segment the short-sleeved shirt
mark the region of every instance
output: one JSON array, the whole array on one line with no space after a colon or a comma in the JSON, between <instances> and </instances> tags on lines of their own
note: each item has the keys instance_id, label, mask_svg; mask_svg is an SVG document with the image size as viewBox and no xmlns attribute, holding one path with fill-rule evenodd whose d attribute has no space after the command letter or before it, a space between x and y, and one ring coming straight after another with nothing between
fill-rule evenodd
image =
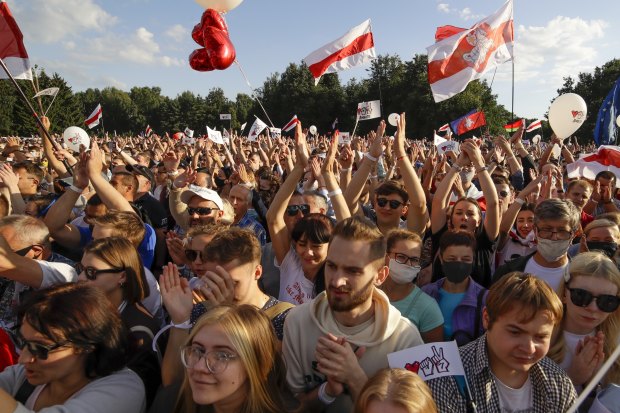
<instances>
[{"instance_id":1,"label":"short-sleeved shirt","mask_svg":"<svg viewBox=\"0 0 620 413\"><path fill-rule=\"evenodd\" d=\"M152 226L145 224L145 235L138 248L138 252L142 259L143 263L146 268L150 268L152 266L154 259L156 239L156 234ZM77 227L80 233L80 248L84 247L93 240L92 234L92 230L88 228Z\"/></svg>"},{"instance_id":2,"label":"short-sleeved shirt","mask_svg":"<svg viewBox=\"0 0 620 413\"><path fill-rule=\"evenodd\" d=\"M391 301L391 304L399 310L402 316L408 318L417 327L420 332L425 333L438 327L444 323L444 319L436 300L431 297L416 286L406 297L401 300L395 301Z\"/></svg>"},{"instance_id":3,"label":"short-sleeved shirt","mask_svg":"<svg viewBox=\"0 0 620 413\"><path fill-rule=\"evenodd\" d=\"M301 264L301 261L296 251L291 247L280 265L277 265L277 259L274 259L274 263L280 270L280 287L278 299L295 305L299 305L312 300L315 295L315 287L313 282L305 277Z\"/></svg>"},{"instance_id":4,"label":"short-sleeved shirt","mask_svg":"<svg viewBox=\"0 0 620 413\"><path fill-rule=\"evenodd\" d=\"M237 226L241 228L247 229L253 232L259 241L262 247L266 244L267 240L267 234L264 228L258 220L254 218L247 212L242 219L238 222Z\"/></svg>"}]
</instances>

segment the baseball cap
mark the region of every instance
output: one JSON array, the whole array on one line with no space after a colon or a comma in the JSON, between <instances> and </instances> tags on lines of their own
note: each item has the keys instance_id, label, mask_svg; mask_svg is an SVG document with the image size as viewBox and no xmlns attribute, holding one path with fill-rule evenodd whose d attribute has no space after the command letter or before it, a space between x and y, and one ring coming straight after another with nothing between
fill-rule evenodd
<instances>
[{"instance_id":1,"label":"baseball cap","mask_svg":"<svg viewBox=\"0 0 620 413\"><path fill-rule=\"evenodd\" d=\"M183 192L180 197L181 201L187 204L193 196L198 196L201 198L215 203L220 210L223 210L223 202L221 198L217 192L213 190L193 185L190 185L188 189Z\"/></svg>"},{"instance_id":2,"label":"baseball cap","mask_svg":"<svg viewBox=\"0 0 620 413\"><path fill-rule=\"evenodd\" d=\"M136 174L143 176L148 179L151 183L151 191L155 190L156 185L155 178L153 173L148 167L138 164L133 165L126 165L127 171L131 173Z\"/></svg>"}]
</instances>

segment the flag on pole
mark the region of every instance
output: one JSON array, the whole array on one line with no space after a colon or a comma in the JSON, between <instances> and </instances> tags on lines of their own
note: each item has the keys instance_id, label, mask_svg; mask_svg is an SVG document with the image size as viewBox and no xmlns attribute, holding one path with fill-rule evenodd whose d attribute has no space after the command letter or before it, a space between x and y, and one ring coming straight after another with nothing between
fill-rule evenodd
<instances>
[{"instance_id":1,"label":"flag on pole","mask_svg":"<svg viewBox=\"0 0 620 413\"><path fill-rule=\"evenodd\" d=\"M616 122L617 117L620 113L620 77L615 83L603 102L599 110L594 131L594 139L597 145L617 145L618 130Z\"/></svg>"},{"instance_id":2,"label":"flag on pole","mask_svg":"<svg viewBox=\"0 0 620 413\"><path fill-rule=\"evenodd\" d=\"M184 131L184 134L189 138L193 138L194 133L195 132L187 127L186 127Z\"/></svg>"},{"instance_id":3,"label":"flag on pole","mask_svg":"<svg viewBox=\"0 0 620 413\"><path fill-rule=\"evenodd\" d=\"M294 128L299 121L297 115L294 115L292 119L283 127L282 126L282 131L284 132L288 132Z\"/></svg>"},{"instance_id":4,"label":"flag on pole","mask_svg":"<svg viewBox=\"0 0 620 413\"><path fill-rule=\"evenodd\" d=\"M540 119L533 122L527 127L526 132L530 132L534 130L538 129L542 127L542 119L541 121Z\"/></svg>"},{"instance_id":5,"label":"flag on pole","mask_svg":"<svg viewBox=\"0 0 620 413\"><path fill-rule=\"evenodd\" d=\"M353 28L342 37L316 50L303 59L307 65L315 80L315 85L318 83L322 75L328 73L333 73L351 68L367 62L377 57L375 51L370 18L361 24Z\"/></svg>"},{"instance_id":6,"label":"flag on pole","mask_svg":"<svg viewBox=\"0 0 620 413\"><path fill-rule=\"evenodd\" d=\"M27 52L23 43L23 36L14 18L11 13L5 0L0 0L0 58L5 64L12 75L15 79L32 80L32 73ZM7 79L8 77L4 71L0 71L0 79Z\"/></svg>"},{"instance_id":7,"label":"flag on pole","mask_svg":"<svg viewBox=\"0 0 620 413\"><path fill-rule=\"evenodd\" d=\"M449 131L450 127L450 125L451 124L447 123L446 124L440 127L437 131L438 132L445 132Z\"/></svg>"},{"instance_id":8,"label":"flag on pole","mask_svg":"<svg viewBox=\"0 0 620 413\"><path fill-rule=\"evenodd\" d=\"M94 128L95 126L99 125L100 120L102 117L102 109L100 104L98 104L96 108L84 122L88 127L90 129Z\"/></svg>"},{"instance_id":9,"label":"flag on pole","mask_svg":"<svg viewBox=\"0 0 620 413\"><path fill-rule=\"evenodd\" d=\"M256 119L252 126L248 135L248 140L252 141L256 141L261 132L268 126L261 120L257 117L256 118Z\"/></svg>"},{"instance_id":10,"label":"flag on pole","mask_svg":"<svg viewBox=\"0 0 620 413\"><path fill-rule=\"evenodd\" d=\"M450 123L451 128L456 135L460 135L477 128L486 125L486 121L484 113L485 112L473 110L465 115L451 122Z\"/></svg>"},{"instance_id":11,"label":"flag on pole","mask_svg":"<svg viewBox=\"0 0 620 413\"><path fill-rule=\"evenodd\" d=\"M213 130L211 129L207 126L207 135L210 140L217 144L224 144L224 142L222 134L220 131Z\"/></svg>"},{"instance_id":12,"label":"flag on pole","mask_svg":"<svg viewBox=\"0 0 620 413\"><path fill-rule=\"evenodd\" d=\"M338 118L336 118L332 124L331 127L332 125L332 130L335 130L337 125L338 125Z\"/></svg>"},{"instance_id":13,"label":"flag on pole","mask_svg":"<svg viewBox=\"0 0 620 413\"><path fill-rule=\"evenodd\" d=\"M434 145L437 146L447 141L446 139L436 134L434 134Z\"/></svg>"},{"instance_id":14,"label":"flag on pole","mask_svg":"<svg viewBox=\"0 0 620 413\"><path fill-rule=\"evenodd\" d=\"M366 120L380 117L381 113L380 100L374 100L376 101L363 102L359 102L357 110L357 120Z\"/></svg>"},{"instance_id":15,"label":"flag on pole","mask_svg":"<svg viewBox=\"0 0 620 413\"><path fill-rule=\"evenodd\" d=\"M42 96L56 96L59 91L59 88L57 87L52 87L40 91L33 96L33 98L36 98Z\"/></svg>"},{"instance_id":16,"label":"flag on pole","mask_svg":"<svg viewBox=\"0 0 620 413\"><path fill-rule=\"evenodd\" d=\"M524 125L523 119L520 119L520 120L507 124L503 126L506 131L509 132L514 132Z\"/></svg>"},{"instance_id":17,"label":"flag on pole","mask_svg":"<svg viewBox=\"0 0 620 413\"><path fill-rule=\"evenodd\" d=\"M241 126L241 130L242 132L245 128L247 124L247 122L246 122L242 124Z\"/></svg>"},{"instance_id":18,"label":"flag on pole","mask_svg":"<svg viewBox=\"0 0 620 413\"><path fill-rule=\"evenodd\" d=\"M463 91L471 80L479 79L487 71L500 64L510 61L513 57L514 36L513 27L513 7L512 0L508 0L496 13L481 20L469 29L458 31L452 25L449 31L444 27L437 30L436 37L442 39L427 48L428 56L428 77L435 102L441 102ZM443 38L442 36L451 32L456 32L451 36Z\"/></svg>"},{"instance_id":19,"label":"flag on pole","mask_svg":"<svg viewBox=\"0 0 620 413\"><path fill-rule=\"evenodd\" d=\"M147 125L146 129L145 130L145 136L149 137L152 133L153 132L150 126L151 125Z\"/></svg>"}]
</instances>

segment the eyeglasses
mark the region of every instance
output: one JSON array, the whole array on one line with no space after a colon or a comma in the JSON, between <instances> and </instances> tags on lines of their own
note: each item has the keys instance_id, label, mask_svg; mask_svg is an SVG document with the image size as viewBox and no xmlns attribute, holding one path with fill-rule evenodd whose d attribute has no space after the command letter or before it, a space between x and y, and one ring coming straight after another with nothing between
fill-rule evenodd
<instances>
[{"instance_id":1,"label":"eyeglasses","mask_svg":"<svg viewBox=\"0 0 620 413\"><path fill-rule=\"evenodd\" d=\"M620 306L620 297L613 295L604 294L597 296L595 296L590 292L586 290L578 288L569 288L571 301L577 306L582 307L586 307L594 300L596 300L597 307L603 312L612 313Z\"/></svg>"},{"instance_id":2,"label":"eyeglasses","mask_svg":"<svg viewBox=\"0 0 620 413\"><path fill-rule=\"evenodd\" d=\"M510 192L505 191L501 190L503 191L499 191L499 196L503 198L504 198L508 197L509 193Z\"/></svg>"},{"instance_id":3,"label":"eyeglasses","mask_svg":"<svg viewBox=\"0 0 620 413\"><path fill-rule=\"evenodd\" d=\"M204 216L209 215L215 210L217 210L217 208L203 207L196 208L188 207L188 211L189 215L193 215L196 214L200 216Z\"/></svg>"},{"instance_id":4,"label":"eyeglasses","mask_svg":"<svg viewBox=\"0 0 620 413\"><path fill-rule=\"evenodd\" d=\"M199 361L204 358L208 370L213 374L218 374L223 372L227 367L229 361L238 357L237 355L222 351L215 351L205 352L205 348L195 345L191 345L182 348L181 353L181 361L186 368L194 368Z\"/></svg>"},{"instance_id":5,"label":"eyeglasses","mask_svg":"<svg viewBox=\"0 0 620 413\"><path fill-rule=\"evenodd\" d=\"M80 263L76 263L76 270L80 275L83 271L88 280L94 281L99 274L112 273L119 273L125 271L126 268L118 268L104 269L98 270L92 267L85 267Z\"/></svg>"},{"instance_id":6,"label":"eyeglasses","mask_svg":"<svg viewBox=\"0 0 620 413\"><path fill-rule=\"evenodd\" d=\"M291 205L286 208L286 211L287 215L292 216L296 216L298 213L298 211L301 211L302 215L307 215L310 211L310 206L307 204L303 204L301 205Z\"/></svg>"},{"instance_id":7,"label":"eyeglasses","mask_svg":"<svg viewBox=\"0 0 620 413\"><path fill-rule=\"evenodd\" d=\"M29 353L38 360L47 360L49 353L70 343L70 341L66 340L62 342L49 345L44 345L40 343L28 341L23 337L19 331L15 334L15 343L16 347L22 350L27 347Z\"/></svg>"},{"instance_id":8,"label":"eyeglasses","mask_svg":"<svg viewBox=\"0 0 620 413\"><path fill-rule=\"evenodd\" d=\"M396 200L389 200L386 198L377 198L377 202L378 206L383 208L384 207L389 203L390 209L396 209L400 207L400 206L404 204L403 202Z\"/></svg>"},{"instance_id":9,"label":"eyeglasses","mask_svg":"<svg viewBox=\"0 0 620 413\"><path fill-rule=\"evenodd\" d=\"M538 237L545 239L551 239L554 233L555 235L556 233L558 241L559 240L567 240L571 238L573 234L573 232L572 231L562 230L552 231L554 230L542 229L536 227Z\"/></svg>"},{"instance_id":10,"label":"eyeglasses","mask_svg":"<svg viewBox=\"0 0 620 413\"><path fill-rule=\"evenodd\" d=\"M184 252L187 259L191 262L195 261L197 257L198 259L198 256L202 262L202 251L195 250L189 249L185 249Z\"/></svg>"},{"instance_id":11,"label":"eyeglasses","mask_svg":"<svg viewBox=\"0 0 620 413\"><path fill-rule=\"evenodd\" d=\"M401 253L392 253L394 254L394 260L398 263L412 266L413 267L419 267L421 262L420 257L414 256L411 257Z\"/></svg>"},{"instance_id":12,"label":"eyeglasses","mask_svg":"<svg viewBox=\"0 0 620 413\"><path fill-rule=\"evenodd\" d=\"M24 257L36 244L35 245L31 245L29 246L13 252L17 254L18 255Z\"/></svg>"}]
</instances>

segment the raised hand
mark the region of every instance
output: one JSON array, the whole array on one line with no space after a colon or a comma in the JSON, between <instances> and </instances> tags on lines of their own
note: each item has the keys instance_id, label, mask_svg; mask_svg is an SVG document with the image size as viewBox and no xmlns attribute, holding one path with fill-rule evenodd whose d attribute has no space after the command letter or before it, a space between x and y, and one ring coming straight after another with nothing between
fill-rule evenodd
<instances>
[{"instance_id":1,"label":"raised hand","mask_svg":"<svg viewBox=\"0 0 620 413\"><path fill-rule=\"evenodd\" d=\"M301 122L299 121L296 126L295 133L296 151L297 155L297 159L301 164L304 168L308 165L309 159L307 148L306 136L303 132Z\"/></svg>"},{"instance_id":2,"label":"raised hand","mask_svg":"<svg viewBox=\"0 0 620 413\"><path fill-rule=\"evenodd\" d=\"M89 154L89 158L87 162L88 173L91 178L101 173L103 169L103 155L100 149L95 140L93 140L91 146Z\"/></svg>"},{"instance_id":3,"label":"raised hand","mask_svg":"<svg viewBox=\"0 0 620 413\"><path fill-rule=\"evenodd\" d=\"M193 297L188 280L179 276L178 268L172 263L168 263L163 269L159 282L163 303L170 316L172 323L179 324L185 322L190 318L193 305Z\"/></svg>"}]
</instances>

